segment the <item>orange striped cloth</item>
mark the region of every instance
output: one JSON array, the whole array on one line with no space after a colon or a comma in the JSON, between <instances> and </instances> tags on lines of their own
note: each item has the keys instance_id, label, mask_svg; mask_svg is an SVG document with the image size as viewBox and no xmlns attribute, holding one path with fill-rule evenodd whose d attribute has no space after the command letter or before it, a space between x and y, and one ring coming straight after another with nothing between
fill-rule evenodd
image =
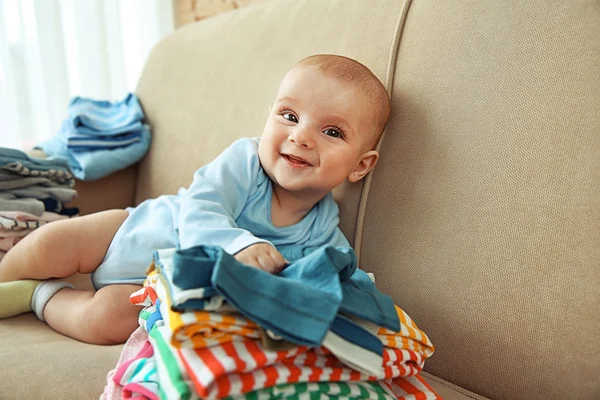
<instances>
[{"instance_id":1,"label":"orange striped cloth","mask_svg":"<svg viewBox=\"0 0 600 400\"><path fill-rule=\"evenodd\" d=\"M387 388L396 399L401 400L443 400L419 374L414 376L406 377L399 377L389 380L384 380L378 382L382 387Z\"/></svg>"},{"instance_id":2,"label":"orange striped cloth","mask_svg":"<svg viewBox=\"0 0 600 400\"><path fill-rule=\"evenodd\" d=\"M424 386L415 385L416 381L409 385L405 380L394 380L395 378L416 376L421 370L419 360L413 352L390 348L384 348L384 366L385 377L381 379L363 374L346 366L323 347L310 349L303 346L286 351L272 351L264 349L257 340L246 339L242 341L230 342L201 349L177 349L178 355L197 395L202 398L214 399L232 395L246 393L262 388L284 383L289 384L301 382L347 382L375 380L388 382L388 388L393 391L415 391L410 385L415 387L417 392L434 393L429 387L425 392Z\"/></svg>"},{"instance_id":3,"label":"orange striped cloth","mask_svg":"<svg viewBox=\"0 0 600 400\"><path fill-rule=\"evenodd\" d=\"M144 288L131 295L130 300L133 304L149 306L155 304L157 297L161 299L161 312L166 325L170 327L172 333L171 344L177 348L182 347L201 348L236 340L241 340L245 338L260 339L260 332L257 324L238 313L225 314L218 312L192 311L180 313L171 309L171 302L162 277L155 269L148 276ZM424 332L420 330L414 321L400 307L395 306L402 330L396 332L380 327L376 334L385 347L412 350L420 361L421 367L425 359L431 356L434 351L434 346Z\"/></svg>"},{"instance_id":4,"label":"orange striped cloth","mask_svg":"<svg viewBox=\"0 0 600 400\"><path fill-rule=\"evenodd\" d=\"M260 339L261 334L257 325L239 313L233 310L227 310L227 312L216 312L198 311L178 312L171 309L171 300L165 286L164 277L154 270L147 277L144 287L130 296L130 301L134 304L148 306L156 303L156 297L161 299L160 311L166 325L170 327L171 335L170 344L175 347L200 348L237 340L241 340L245 338Z\"/></svg>"},{"instance_id":5,"label":"orange striped cloth","mask_svg":"<svg viewBox=\"0 0 600 400\"><path fill-rule=\"evenodd\" d=\"M434 348L428 337L402 309L395 306L402 327L398 333L380 327L374 331L384 346L382 373L378 376L370 376L356 371L345 365L324 347L310 349L304 345L283 351L267 350L261 346L258 326L240 314L231 315L220 312L177 312L171 310L169 297L160 274L153 270L149 275L144 288L130 296L133 303L144 305L156 304L157 299L161 300L160 309L165 321L165 329L160 330L166 342L173 346L169 351L178 359L184 375L200 398L217 398L239 395L275 385L303 382L352 382L376 380L392 395L401 399L438 399L437 395L418 374L422 370L425 360L433 354Z\"/></svg>"},{"instance_id":6,"label":"orange striped cloth","mask_svg":"<svg viewBox=\"0 0 600 400\"><path fill-rule=\"evenodd\" d=\"M418 328L415 322L411 319L409 315L396 305L395 307L400 321L401 330L398 333L384 328L380 328L377 335L385 347L404 349L413 351L422 356L423 364L425 359L430 357L433 353L435 349L432 343L426 334Z\"/></svg>"}]
</instances>

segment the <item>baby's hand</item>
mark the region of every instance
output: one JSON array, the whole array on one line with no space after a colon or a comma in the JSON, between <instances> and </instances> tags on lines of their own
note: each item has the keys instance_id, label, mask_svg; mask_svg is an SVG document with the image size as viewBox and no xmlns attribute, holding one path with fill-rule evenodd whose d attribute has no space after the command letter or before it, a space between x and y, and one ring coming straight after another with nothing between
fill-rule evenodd
<instances>
[{"instance_id":1,"label":"baby's hand","mask_svg":"<svg viewBox=\"0 0 600 400\"><path fill-rule=\"evenodd\" d=\"M281 271L285 267L286 262L282 255L271 245L266 243L257 243L246 248L235 254L235 259L242 263L253 266L267 272L275 274Z\"/></svg>"}]
</instances>

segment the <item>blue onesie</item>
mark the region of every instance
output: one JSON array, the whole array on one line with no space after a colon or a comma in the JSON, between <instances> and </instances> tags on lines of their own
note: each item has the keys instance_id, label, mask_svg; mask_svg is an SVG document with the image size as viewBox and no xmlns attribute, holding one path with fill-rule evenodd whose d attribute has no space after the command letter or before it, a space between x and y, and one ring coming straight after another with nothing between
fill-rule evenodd
<instances>
[{"instance_id":1,"label":"blue onesie","mask_svg":"<svg viewBox=\"0 0 600 400\"><path fill-rule=\"evenodd\" d=\"M339 228L338 208L331 193L317 203L301 221L291 226L275 227L271 221L272 183L259 163L258 148L259 138L245 138L237 140L213 161L195 172L193 181L188 189L180 189L176 195L166 195L147 200L135 208L128 208L129 215L114 236L103 262L92 275L92 281L96 289L111 284L126 283L141 284L145 278L145 271L152 259L152 255L155 250L179 247L185 249L200 245L220 246L228 253L233 255L253 244L263 242L272 244L288 261L294 261L323 245L351 247Z\"/></svg>"}]
</instances>

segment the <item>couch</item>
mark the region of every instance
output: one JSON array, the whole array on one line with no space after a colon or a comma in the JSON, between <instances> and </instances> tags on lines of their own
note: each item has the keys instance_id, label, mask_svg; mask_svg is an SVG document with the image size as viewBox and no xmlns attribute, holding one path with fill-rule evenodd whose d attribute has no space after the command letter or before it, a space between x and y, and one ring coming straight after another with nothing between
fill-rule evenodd
<instances>
[{"instance_id":1,"label":"couch","mask_svg":"<svg viewBox=\"0 0 600 400\"><path fill-rule=\"evenodd\" d=\"M153 142L147 156L138 164L95 182L77 182L81 213L130 206L190 184L193 171L210 160L236 138L260 134L281 77L297 60L314 53L339 53L362 61L384 82L392 98L392 116L380 146L381 161L364 183L340 186L334 193L340 205L342 230L355 247L362 268L375 274L379 288L403 308L431 338L437 351L426 363L423 376L445 399L600 399L600 196L600 2L593 0L563 1L554 0L508 1L476 0L448 1L418 0L277 0L226 13L179 29L153 48L136 90L153 131ZM92 346L63 337L28 314L0 322L0 399L96 399L103 389L106 373L114 366L122 346ZM80 287L90 287L87 275L72 278Z\"/></svg>"}]
</instances>

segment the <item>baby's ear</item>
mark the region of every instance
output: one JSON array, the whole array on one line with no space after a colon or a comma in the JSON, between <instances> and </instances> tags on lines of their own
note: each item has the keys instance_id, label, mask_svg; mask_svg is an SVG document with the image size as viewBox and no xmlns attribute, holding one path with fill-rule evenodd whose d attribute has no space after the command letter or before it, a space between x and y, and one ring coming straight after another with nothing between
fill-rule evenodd
<instances>
[{"instance_id":1,"label":"baby's ear","mask_svg":"<svg viewBox=\"0 0 600 400\"><path fill-rule=\"evenodd\" d=\"M356 167L347 178L350 182L354 183L362 179L367 173L373 169L379 158L379 154L376 150L372 150L362 154Z\"/></svg>"}]
</instances>

